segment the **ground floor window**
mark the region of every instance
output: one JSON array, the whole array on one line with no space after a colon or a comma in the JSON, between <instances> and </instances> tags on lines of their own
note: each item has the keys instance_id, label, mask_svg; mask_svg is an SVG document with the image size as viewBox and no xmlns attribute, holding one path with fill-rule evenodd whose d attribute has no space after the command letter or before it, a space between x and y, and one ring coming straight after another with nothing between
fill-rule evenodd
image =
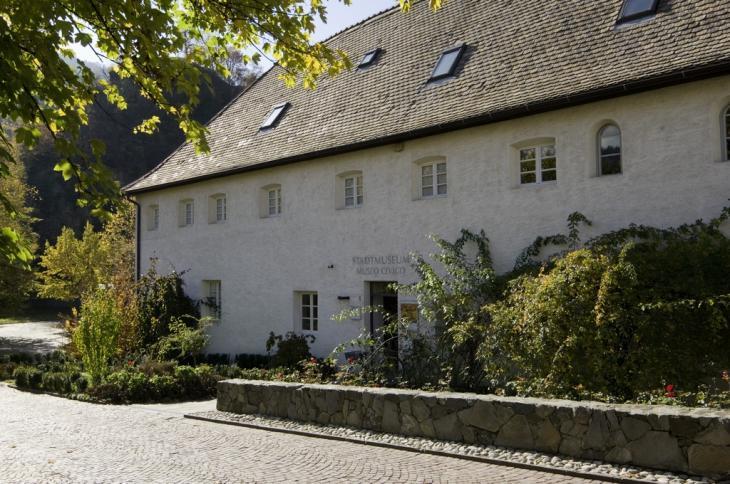
<instances>
[{"instance_id":1,"label":"ground floor window","mask_svg":"<svg viewBox=\"0 0 730 484\"><path fill-rule=\"evenodd\" d=\"M204 294L203 301L205 310L203 315L216 319L220 319L222 314L221 306L222 302L221 293L221 281L217 280L207 280L203 282L203 288Z\"/></svg>"},{"instance_id":2,"label":"ground floor window","mask_svg":"<svg viewBox=\"0 0 730 484\"><path fill-rule=\"evenodd\" d=\"M300 300L300 309L301 329L304 331L318 331L318 294L315 292L305 292L299 294Z\"/></svg>"}]
</instances>

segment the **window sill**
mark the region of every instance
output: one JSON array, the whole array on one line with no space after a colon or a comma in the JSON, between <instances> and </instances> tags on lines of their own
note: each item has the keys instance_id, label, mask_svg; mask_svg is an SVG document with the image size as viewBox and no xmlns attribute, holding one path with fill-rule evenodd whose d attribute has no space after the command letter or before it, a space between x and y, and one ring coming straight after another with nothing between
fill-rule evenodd
<instances>
[{"instance_id":1,"label":"window sill","mask_svg":"<svg viewBox=\"0 0 730 484\"><path fill-rule=\"evenodd\" d=\"M445 195L437 195L421 197L414 199L414 201L425 200L435 200L444 199L448 198L448 194L443 194Z\"/></svg>"},{"instance_id":2,"label":"window sill","mask_svg":"<svg viewBox=\"0 0 730 484\"><path fill-rule=\"evenodd\" d=\"M520 184L516 185L515 189L522 189L533 190L543 188L553 187L557 187L559 181L550 181L546 182L535 183L525 184Z\"/></svg>"}]
</instances>

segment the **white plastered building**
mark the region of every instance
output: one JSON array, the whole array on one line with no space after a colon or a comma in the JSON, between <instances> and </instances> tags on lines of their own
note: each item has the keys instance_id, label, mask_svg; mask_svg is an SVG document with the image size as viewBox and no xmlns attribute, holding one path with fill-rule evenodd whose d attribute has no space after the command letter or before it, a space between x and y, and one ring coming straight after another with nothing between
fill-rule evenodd
<instances>
[{"instance_id":1,"label":"white plastered building","mask_svg":"<svg viewBox=\"0 0 730 484\"><path fill-rule=\"evenodd\" d=\"M433 14L422 1L407 16L394 8L335 35L327 42L366 64L322 83L315 91L284 88L274 67L209 123L211 154L197 156L189 145L183 145L157 168L124 189L139 203L138 257L141 272L156 258L159 271L185 271L186 290L195 299L213 297L220 301L220 319L211 329L210 353L263 353L268 333L310 333L317 337L311 348L317 356L326 356L336 345L380 324L378 316L335 322L330 317L346 308L376 304L396 313L412 308L413 299L386 291L387 282L412 282L415 276L408 263L408 253L434 251L429 233L454 240L462 228L486 231L497 271L509 271L520 251L538 236L564 232L567 215L577 210L594 222L586 237L635 223L666 227L718 215L730 197L730 111L730 6L711 0L608 1L484 2L461 0Z\"/></svg>"}]
</instances>

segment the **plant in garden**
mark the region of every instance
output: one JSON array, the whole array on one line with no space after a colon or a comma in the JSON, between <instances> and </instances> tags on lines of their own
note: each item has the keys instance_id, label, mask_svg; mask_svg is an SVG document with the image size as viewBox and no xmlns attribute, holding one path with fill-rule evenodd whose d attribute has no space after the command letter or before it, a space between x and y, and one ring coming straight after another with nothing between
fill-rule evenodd
<instances>
[{"instance_id":1,"label":"plant in garden","mask_svg":"<svg viewBox=\"0 0 730 484\"><path fill-rule=\"evenodd\" d=\"M463 229L459 238L452 243L438 237L432 237L440 251L431 256L438 266L429 262L421 255L413 255L413 266L419 280L413 284L398 286L399 292L416 296L423 318L434 325L437 349L442 363L443 379L454 389L473 390L485 385L483 363L479 350L492 322L489 314L482 311L482 307L496 300L499 294L497 277L493 268L488 239L483 231L476 233Z\"/></svg>"},{"instance_id":2,"label":"plant in garden","mask_svg":"<svg viewBox=\"0 0 730 484\"><path fill-rule=\"evenodd\" d=\"M707 224L701 221L670 229L634 226L589 240L584 247L556 258L535 274L523 274L510 282L505 298L486 307L494 322L494 333L483 349L487 359L498 349L506 360L491 367L490 371L504 378L523 378L529 381L540 380L553 392L562 393L578 388L630 398L668 382L689 389L730 365L730 279L730 241L718 228L728 217L728 209Z\"/></svg>"},{"instance_id":3,"label":"plant in garden","mask_svg":"<svg viewBox=\"0 0 730 484\"><path fill-rule=\"evenodd\" d=\"M109 293L108 289L100 288L86 295L81 307L81 314L78 324L73 333L73 342L82 359L85 369L91 375L92 384L99 384L109 371L111 360L117 355L118 339L124 316Z\"/></svg>"},{"instance_id":4,"label":"plant in garden","mask_svg":"<svg viewBox=\"0 0 730 484\"><path fill-rule=\"evenodd\" d=\"M151 347L151 353L158 360L164 361L169 360L173 360L195 364L200 356L203 352L209 340L206 330L210 325L212 320L209 318L204 318L197 320L191 317L182 317L180 318L173 318L169 326L170 333L160 338L160 340Z\"/></svg>"},{"instance_id":5,"label":"plant in garden","mask_svg":"<svg viewBox=\"0 0 730 484\"><path fill-rule=\"evenodd\" d=\"M136 289L137 295L139 326L139 342L141 346L148 347L157 343L161 338L170 334L172 324L183 321L193 329L198 325L199 311L194 301L185 294L184 289L183 273L173 272L167 275L157 274L155 261L145 275L141 277Z\"/></svg>"},{"instance_id":6,"label":"plant in garden","mask_svg":"<svg viewBox=\"0 0 730 484\"><path fill-rule=\"evenodd\" d=\"M284 335L277 335L271 332L266 344L266 349L269 354L276 347L276 352L273 356L271 362L272 366L279 367L295 368L302 362L311 358L311 356L309 344L315 342L315 336L310 334L297 334L293 332L288 332Z\"/></svg>"}]
</instances>

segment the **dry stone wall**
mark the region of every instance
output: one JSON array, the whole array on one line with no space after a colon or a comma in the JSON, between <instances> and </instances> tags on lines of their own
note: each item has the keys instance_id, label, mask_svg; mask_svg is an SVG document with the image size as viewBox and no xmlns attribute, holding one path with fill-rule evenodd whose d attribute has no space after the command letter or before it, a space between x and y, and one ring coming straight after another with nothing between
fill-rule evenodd
<instances>
[{"instance_id":1,"label":"dry stone wall","mask_svg":"<svg viewBox=\"0 0 730 484\"><path fill-rule=\"evenodd\" d=\"M218 410L235 413L268 415L301 421L348 426L404 435L558 453L574 457L698 474L715 478L730 477L730 411L662 406L622 405L456 393L433 393L407 390L240 380L227 380L218 383Z\"/></svg>"}]
</instances>

